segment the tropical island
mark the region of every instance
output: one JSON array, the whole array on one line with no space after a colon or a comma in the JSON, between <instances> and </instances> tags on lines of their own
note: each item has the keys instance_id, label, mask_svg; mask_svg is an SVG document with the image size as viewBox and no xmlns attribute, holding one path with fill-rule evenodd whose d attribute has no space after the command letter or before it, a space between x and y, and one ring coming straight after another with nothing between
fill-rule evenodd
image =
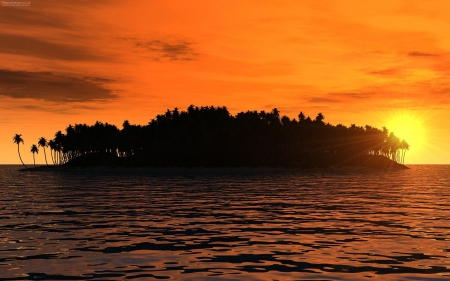
<instances>
[{"instance_id":1,"label":"tropical island","mask_svg":"<svg viewBox=\"0 0 450 281\"><path fill-rule=\"evenodd\" d=\"M355 166L380 169L391 168L397 169L408 168L403 165L406 151L410 148L406 140L401 140L385 128L379 129L368 125L361 127L354 124L348 127L341 124L333 125L324 122L325 117L321 112L313 119L300 112L297 119L284 116L275 108L270 112L260 111L249 111L231 115L226 107L217 107L211 106L199 107L191 105L184 112L175 108L157 116L146 125L132 125L125 119L121 130L112 124L97 122L93 125L80 124L70 125L65 129L65 133L58 131L49 142L43 137L39 139L38 146L32 144L31 151L34 157L39 151L39 147L43 147L45 159L47 163L46 147L50 148L50 158L54 166L75 167L105 166L138 167L276 167L308 169L347 166ZM19 156L22 162L19 145L24 141L19 133L12 139L18 146Z\"/></svg>"}]
</instances>

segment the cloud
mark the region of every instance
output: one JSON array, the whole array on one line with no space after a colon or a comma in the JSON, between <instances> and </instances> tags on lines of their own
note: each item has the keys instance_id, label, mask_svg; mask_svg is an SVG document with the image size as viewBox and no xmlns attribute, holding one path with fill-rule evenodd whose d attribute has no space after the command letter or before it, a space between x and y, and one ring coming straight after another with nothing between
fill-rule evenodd
<instances>
[{"instance_id":1,"label":"cloud","mask_svg":"<svg viewBox=\"0 0 450 281\"><path fill-rule=\"evenodd\" d=\"M335 103L340 102L339 100L330 98L322 97L313 97L311 98L310 98L306 101L313 103Z\"/></svg>"},{"instance_id":2,"label":"cloud","mask_svg":"<svg viewBox=\"0 0 450 281\"><path fill-rule=\"evenodd\" d=\"M78 102L101 101L108 101L117 98L117 95L113 94L111 90L105 87L103 81L112 81L105 78L97 78L93 77L81 78L67 76L57 75L50 72L38 72L16 71L5 70L0 69L0 96L8 97L18 99L32 99L57 102Z\"/></svg>"},{"instance_id":3,"label":"cloud","mask_svg":"<svg viewBox=\"0 0 450 281\"><path fill-rule=\"evenodd\" d=\"M386 68L388 69L384 69L369 71L367 71L366 74L373 75L390 76L396 76L400 74L402 70L398 68Z\"/></svg>"},{"instance_id":4,"label":"cloud","mask_svg":"<svg viewBox=\"0 0 450 281\"><path fill-rule=\"evenodd\" d=\"M88 76L84 77L83 78L83 79L90 82L95 84L95 83L99 84L98 83L102 84L114 82L114 80L110 78L99 77L95 77Z\"/></svg>"},{"instance_id":5,"label":"cloud","mask_svg":"<svg viewBox=\"0 0 450 281\"><path fill-rule=\"evenodd\" d=\"M53 12L49 9L45 8L40 5L36 8L33 2L30 7L22 7L18 8L10 7L3 7L0 11L0 23L6 27L15 27L27 25L28 26L38 27L42 27L66 29L70 28L72 22L67 18L60 14Z\"/></svg>"},{"instance_id":6,"label":"cloud","mask_svg":"<svg viewBox=\"0 0 450 281\"><path fill-rule=\"evenodd\" d=\"M156 55L155 60L159 61L162 59L167 59L173 61L177 60L188 61L195 60L198 55L191 46L192 43L182 40L171 42L159 40L152 40L146 41L133 37L128 37L126 38L119 38L117 39L133 42L134 46L141 49L144 49Z\"/></svg>"},{"instance_id":7,"label":"cloud","mask_svg":"<svg viewBox=\"0 0 450 281\"><path fill-rule=\"evenodd\" d=\"M0 33L0 53L16 54L20 55L31 56L47 59L57 59L73 61L78 61L82 60L87 61L100 61L109 60L111 59L98 55L97 52L88 52L85 47L79 47L72 45L47 41L43 39L16 34Z\"/></svg>"},{"instance_id":8,"label":"cloud","mask_svg":"<svg viewBox=\"0 0 450 281\"><path fill-rule=\"evenodd\" d=\"M307 103L308 102L316 104L336 104L349 103L349 102L353 104L355 100L359 101L370 98L370 93L366 92L332 92L324 94L318 97L312 97L307 99Z\"/></svg>"},{"instance_id":9,"label":"cloud","mask_svg":"<svg viewBox=\"0 0 450 281\"><path fill-rule=\"evenodd\" d=\"M158 40L151 40L153 41L141 42L136 42L135 46L145 48L149 51L153 52L157 54L162 58L167 58L170 60L194 60L198 54L194 52L193 48L190 47L191 43L184 41L179 41L173 44L165 42Z\"/></svg>"},{"instance_id":10,"label":"cloud","mask_svg":"<svg viewBox=\"0 0 450 281\"><path fill-rule=\"evenodd\" d=\"M437 54L429 53L413 51L414 52L410 52L409 51L408 56L417 57L436 57L440 55Z\"/></svg>"},{"instance_id":11,"label":"cloud","mask_svg":"<svg viewBox=\"0 0 450 281\"><path fill-rule=\"evenodd\" d=\"M371 96L367 93L349 92L334 92L327 94L335 97L340 97L356 99L363 99L368 98Z\"/></svg>"},{"instance_id":12,"label":"cloud","mask_svg":"<svg viewBox=\"0 0 450 281\"><path fill-rule=\"evenodd\" d=\"M58 29L67 31L68 30L77 29L81 28L79 18L75 15L80 12L80 7L88 7L91 9L101 10L105 5L109 5L114 1L108 0L99 0L95 1L85 0L80 0L62 1L55 3L51 0L41 0L39 1L31 1L30 6L20 7L0 7L0 24L7 30L19 31L23 28L32 29L36 27L43 28Z\"/></svg>"},{"instance_id":13,"label":"cloud","mask_svg":"<svg viewBox=\"0 0 450 281\"><path fill-rule=\"evenodd\" d=\"M56 104L37 105L25 104L27 105L22 105L7 107L3 108L6 110L10 110L16 112L19 110L25 110L30 111L50 113L57 114L68 115L79 114L82 110L89 111L104 109L97 104L95 106L91 106L79 104L75 106L67 104L66 105Z\"/></svg>"},{"instance_id":14,"label":"cloud","mask_svg":"<svg viewBox=\"0 0 450 281\"><path fill-rule=\"evenodd\" d=\"M357 99L359 100L369 98L369 94L368 93L348 92L331 92L319 97L313 97L308 99L307 101L313 103L341 103L348 102L348 99Z\"/></svg>"}]
</instances>

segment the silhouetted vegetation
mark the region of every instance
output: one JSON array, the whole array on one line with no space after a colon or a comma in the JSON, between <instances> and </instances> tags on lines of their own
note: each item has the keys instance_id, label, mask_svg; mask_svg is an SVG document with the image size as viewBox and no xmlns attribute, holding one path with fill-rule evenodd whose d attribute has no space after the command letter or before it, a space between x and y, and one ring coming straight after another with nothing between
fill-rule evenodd
<instances>
[{"instance_id":1,"label":"silhouetted vegetation","mask_svg":"<svg viewBox=\"0 0 450 281\"><path fill-rule=\"evenodd\" d=\"M30 151L33 155L34 167L36 167L35 160L35 154L38 154L39 150L37 146L34 143L31 147Z\"/></svg>"},{"instance_id":2,"label":"silhouetted vegetation","mask_svg":"<svg viewBox=\"0 0 450 281\"><path fill-rule=\"evenodd\" d=\"M18 154L21 162L25 168L28 168L24 163L21 157L20 152L20 143L24 144L24 141L21 134L15 134L15 136L13 138L13 142L17 144L18 146Z\"/></svg>"},{"instance_id":3,"label":"silhouetted vegetation","mask_svg":"<svg viewBox=\"0 0 450 281\"><path fill-rule=\"evenodd\" d=\"M381 163L394 162L403 163L405 152L410 146L385 128L380 129L369 126L361 127L352 124L349 128L341 124L335 126L324 122L325 117L320 112L314 120L300 112L297 120L282 115L275 107L271 112L259 111L241 112L234 116L230 115L226 107L198 107L191 105L186 111L168 110L163 114L158 115L146 125L133 125L125 120L121 130L112 124L97 122L91 126L84 124L69 125L64 132L58 131L52 140L46 142L51 150L51 157L54 164L64 164L81 166L94 165L126 165L131 166L226 167L256 166L309 167L326 167L331 165L360 164L376 160Z\"/></svg>"},{"instance_id":4,"label":"silhouetted vegetation","mask_svg":"<svg viewBox=\"0 0 450 281\"><path fill-rule=\"evenodd\" d=\"M44 137L40 137L42 138L39 138L38 142L38 146L42 147L44 150L44 155L46 164L48 167L48 164L46 154L45 147L46 147L48 142L47 141Z\"/></svg>"}]
</instances>

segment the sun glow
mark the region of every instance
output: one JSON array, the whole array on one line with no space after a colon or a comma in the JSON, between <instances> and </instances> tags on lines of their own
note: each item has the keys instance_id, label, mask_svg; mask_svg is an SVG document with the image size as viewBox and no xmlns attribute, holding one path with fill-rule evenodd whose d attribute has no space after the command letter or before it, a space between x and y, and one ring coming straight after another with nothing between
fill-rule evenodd
<instances>
[{"instance_id":1,"label":"sun glow","mask_svg":"<svg viewBox=\"0 0 450 281\"><path fill-rule=\"evenodd\" d=\"M387 129L392 132L399 138L406 141L410 146L410 150L416 151L416 152L424 148L425 142L425 133L424 126L421 119L414 115L409 113L403 113L394 115L388 122Z\"/></svg>"}]
</instances>

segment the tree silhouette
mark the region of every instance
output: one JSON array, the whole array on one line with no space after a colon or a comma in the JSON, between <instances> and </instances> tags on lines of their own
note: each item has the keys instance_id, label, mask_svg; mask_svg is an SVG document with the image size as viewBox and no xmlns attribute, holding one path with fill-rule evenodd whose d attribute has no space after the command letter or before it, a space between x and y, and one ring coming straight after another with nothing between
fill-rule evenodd
<instances>
[{"instance_id":1,"label":"tree silhouette","mask_svg":"<svg viewBox=\"0 0 450 281\"><path fill-rule=\"evenodd\" d=\"M65 162L65 160L67 157L67 155L64 155L63 150L63 144L65 140L65 135L60 131L58 131L55 135L54 141L55 145L55 150L54 148L55 154L55 160L57 164L61 164Z\"/></svg>"},{"instance_id":2,"label":"tree silhouette","mask_svg":"<svg viewBox=\"0 0 450 281\"><path fill-rule=\"evenodd\" d=\"M56 146L54 140L49 140L47 144L50 149L50 153L52 160L53 164L56 165L56 163L55 159L53 155L54 154L53 152L56 148Z\"/></svg>"},{"instance_id":3,"label":"tree silhouette","mask_svg":"<svg viewBox=\"0 0 450 281\"><path fill-rule=\"evenodd\" d=\"M317 123L322 124L323 124L323 121L325 118L322 113L318 113L318 114L314 121Z\"/></svg>"},{"instance_id":4,"label":"tree silhouette","mask_svg":"<svg viewBox=\"0 0 450 281\"><path fill-rule=\"evenodd\" d=\"M234 116L230 114L225 106L221 107L190 105L186 111L168 110L152 119L145 125L133 125L126 119L120 129L113 125L98 121L93 125L79 124L69 125L64 132L58 131L52 140L48 141L53 162L60 165L68 163L72 165L112 165L147 166L181 166L185 167L204 166L274 166L297 167L322 167L352 163L358 165L372 159L383 162L387 158L399 163L404 162L404 155L407 148L393 133L384 128L382 130L368 125L364 127L353 124L349 127L339 124L334 126L324 122L325 116L320 112L314 120L302 112L298 115L299 121L281 115L279 110L275 108L269 112L256 110L238 113Z\"/></svg>"},{"instance_id":5,"label":"tree silhouette","mask_svg":"<svg viewBox=\"0 0 450 281\"><path fill-rule=\"evenodd\" d=\"M300 112L298 116L299 120L299 122L301 122L305 121L305 116L303 112Z\"/></svg>"},{"instance_id":6,"label":"tree silhouette","mask_svg":"<svg viewBox=\"0 0 450 281\"><path fill-rule=\"evenodd\" d=\"M37 154L39 151L38 147L34 144L31 146L31 148L30 152L33 154L34 166L35 167L36 167L35 160L35 153Z\"/></svg>"},{"instance_id":7,"label":"tree silhouette","mask_svg":"<svg viewBox=\"0 0 450 281\"><path fill-rule=\"evenodd\" d=\"M406 149L407 150L409 150L410 146L405 140L402 140L400 144L400 147L402 150L401 163L404 164L405 156Z\"/></svg>"},{"instance_id":8,"label":"tree silhouette","mask_svg":"<svg viewBox=\"0 0 450 281\"><path fill-rule=\"evenodd\" d=\"M48 164L46 156L46 152L45 148L48 144L47 145L47 140L43 137L41 137L38 141L38 146L43 147L44 151L44 155L46 164L48 167Z\"/></svg>"},{"instance_id":9,"label":"tree silhouette","mask_svg":"<svg viewBox=\"0 0 450 281\"><path fill-rule=\"evenodd\" d=\"M20 143L24 144L24 140L22 139L21 134L15 134L15 136L13 138L13 142L17 144L18 146L18 153L20 160L25 168L28 168L24 163L22 160L20 153L20 151L19 147Z\"/></svg>"}]
</instances>

